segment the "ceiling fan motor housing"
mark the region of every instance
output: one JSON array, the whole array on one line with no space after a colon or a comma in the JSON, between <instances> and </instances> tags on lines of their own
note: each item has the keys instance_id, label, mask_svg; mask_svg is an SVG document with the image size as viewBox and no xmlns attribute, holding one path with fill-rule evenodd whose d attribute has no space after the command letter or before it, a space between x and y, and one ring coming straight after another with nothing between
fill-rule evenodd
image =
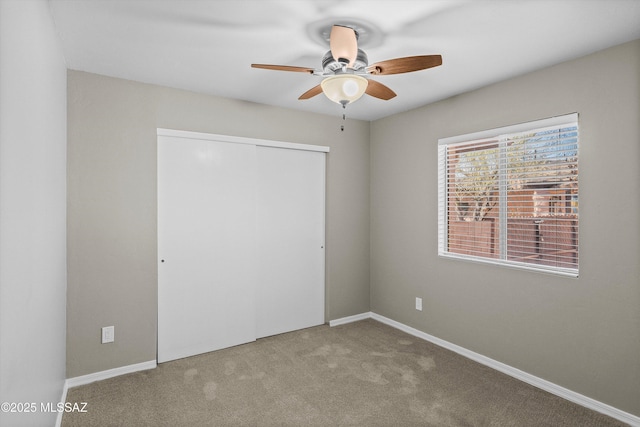
<instances>
[{"instance_id":1,"label":"ceiling fan motor housing","mask_svg":"<svg viewBox=\"0 0 640 427\"><path fill-rule=\"evenodd\" d=\"M344 62L339 60L337 61L334 59L331 51L328 51L324 56L322 60L322 68L325 73L334 73L341 70L348 64L348 60L344 58ZM363 50L359 49L352 69L358 71L364 69L368 66L368 58L366 54Z\"/></svg>"}]
</instances>

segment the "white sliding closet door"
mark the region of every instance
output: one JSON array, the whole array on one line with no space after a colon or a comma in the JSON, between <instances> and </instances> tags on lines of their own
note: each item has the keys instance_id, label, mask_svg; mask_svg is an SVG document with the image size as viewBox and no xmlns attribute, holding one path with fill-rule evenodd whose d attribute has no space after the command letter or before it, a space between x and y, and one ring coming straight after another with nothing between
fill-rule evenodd
<instances>
[{"instance_id":1,"label":"white sliding closet door","mask_svg":"<svg viewBox=\"0 0 640 427\"><path fill-rule=\"evenodd\" d=\"M324 254L325 220L325 153L317 152L266 147L257 147L258 182L256 211L257 221L257 285L256 290L257 338L317 325L324 323L325 288L324 283L325 258Z\"/></svg>"},{"instance_id":2,"label":"white sliding closet door","mask_svg":"<svg viewBox=\"0 0 640 427\"><path fill-rule=\"evenodd\" d=\"M329 149L322 147L158 129L158 362L164 362L249 342L261 337L317 325L324 323L325 284L324 271L325 153Z\"/></svg>"},{"instance_id":3,"label":"white sliding closet door","mask_svg":"<svg viewBox=\"0 0 640 427\"><path fill-rule=\"evenodd\" d=\"M159 256L158 289L158 363L228 347L255 340L256 332L254 289L256 277L255 260L255 203L256 165L255 146L214 141L160 136L158 140L158 252Z\"/></svg>"}]
</instances>

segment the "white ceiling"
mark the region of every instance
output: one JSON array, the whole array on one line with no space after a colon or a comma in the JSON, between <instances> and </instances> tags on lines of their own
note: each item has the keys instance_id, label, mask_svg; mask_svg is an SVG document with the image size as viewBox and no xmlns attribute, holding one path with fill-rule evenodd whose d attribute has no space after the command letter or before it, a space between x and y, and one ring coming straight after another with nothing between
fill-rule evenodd
<instances>
[{"instance_id":1,"label":"white ceiling","mask_svg":"<svg viewBox=\"0 0 640 427\"><path fill-rule=\"evenodd\" d=\"M443 66L406 74L374 77L399 95L388 102L366 96L346 108L347 117L368 120L373 120L413 108L618 44L640 38L640 0L253 0L50 0L53 18L61 38L68 68L287 108L341 116L342 108L322 95L303 101L297 99L299 95L319 83L321 78L313 75L250 68L251 62L319 68L328 45L317 33L317 29L335 23L360 23L369 32L361 37L360 46L367 54L371 63L403 56L442 54Z\"/></svg>"}]
</instances>

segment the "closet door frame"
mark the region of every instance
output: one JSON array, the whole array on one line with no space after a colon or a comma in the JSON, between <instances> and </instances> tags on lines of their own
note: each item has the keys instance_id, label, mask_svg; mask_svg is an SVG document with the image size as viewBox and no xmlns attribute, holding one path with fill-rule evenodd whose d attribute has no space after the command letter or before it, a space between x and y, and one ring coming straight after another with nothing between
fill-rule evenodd
<instances>
[{"instance_id":1,"label":"closet door frame","mask_svg":"<svg viewBox=\"0 0 640 427\"><path fill-rule=\"evenodd\" d=\"M176 137L192 139L206 140L232 143L245 144L268 147L284 148L308 151L322 152L326 153L330 152L330 147L326 146L296 143L282 141L226 135L205 133L189 131L168 129L162 128L157 128L157 136L163 136Z\"/></svg>"},{"instance_id":2,"label":"closet door frame","mask_svg":"<svg viewBox=\"0 0 640 427\"><path fill-rule=\"evenodd\" d=\"M212 351L218 348L202 348L202 351L197 351L188 355L189 351L177 352L169 350L171 346L167 344L168 334L160 328L166 328L169 318L165 308L167 299L167 284L162 282L168 277L163 272L163 268L168 266L165 262L166 252L165 242L166 238L160 236L160 232L167 232L160 227L165 225L161 221L161 184L166 177L160 177L161 172L160 167L161 156L160 141L169 138L191 139L205 142L222 143L245 144L256 147L269 147L325 153L329 152L329 147L249 138L167 129L157 128L158 140L158 160L159 164L158 177L158 260L158 359L159 363L208 351ZM322 250L322 259L324 260L325 232L323 225L321 246ZM252 339L245 333L244 342L251 342L260 336L254 336ZM325 275L323 271L322 279L323 293L325 292ZM323 316L324 310L325 298L322 298ZM254 296L246 299L248 303ZM326 162L323 158L323 163L326 168ZM324 224L324 212L322 212L323 222ZM324 270L325 261L323 261L323 270ZM323 187L323 198L325 197ZM323 173L323 180L326 178ZM230 344L235 345L239 343Z\"/></svg>"}]
</instances>

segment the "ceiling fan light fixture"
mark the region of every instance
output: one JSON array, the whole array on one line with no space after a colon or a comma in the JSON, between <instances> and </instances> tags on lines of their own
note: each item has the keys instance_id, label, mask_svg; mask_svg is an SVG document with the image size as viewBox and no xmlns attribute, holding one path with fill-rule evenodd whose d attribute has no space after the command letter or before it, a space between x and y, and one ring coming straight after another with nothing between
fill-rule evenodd
<instances>
[{"instance_id":1,"label":"ceiling fan light fixture","mask_svg":"<svg viewBox=\"0 0 640 427\"><path fill-rule=\"evenodd\" d=\"M350 74L344 74L327 77L321 83L323 93L333 102L344 105L355 101L361 97L366 91L368 84L368 80L362 76Z\"/></svg>"}]
</instances>

